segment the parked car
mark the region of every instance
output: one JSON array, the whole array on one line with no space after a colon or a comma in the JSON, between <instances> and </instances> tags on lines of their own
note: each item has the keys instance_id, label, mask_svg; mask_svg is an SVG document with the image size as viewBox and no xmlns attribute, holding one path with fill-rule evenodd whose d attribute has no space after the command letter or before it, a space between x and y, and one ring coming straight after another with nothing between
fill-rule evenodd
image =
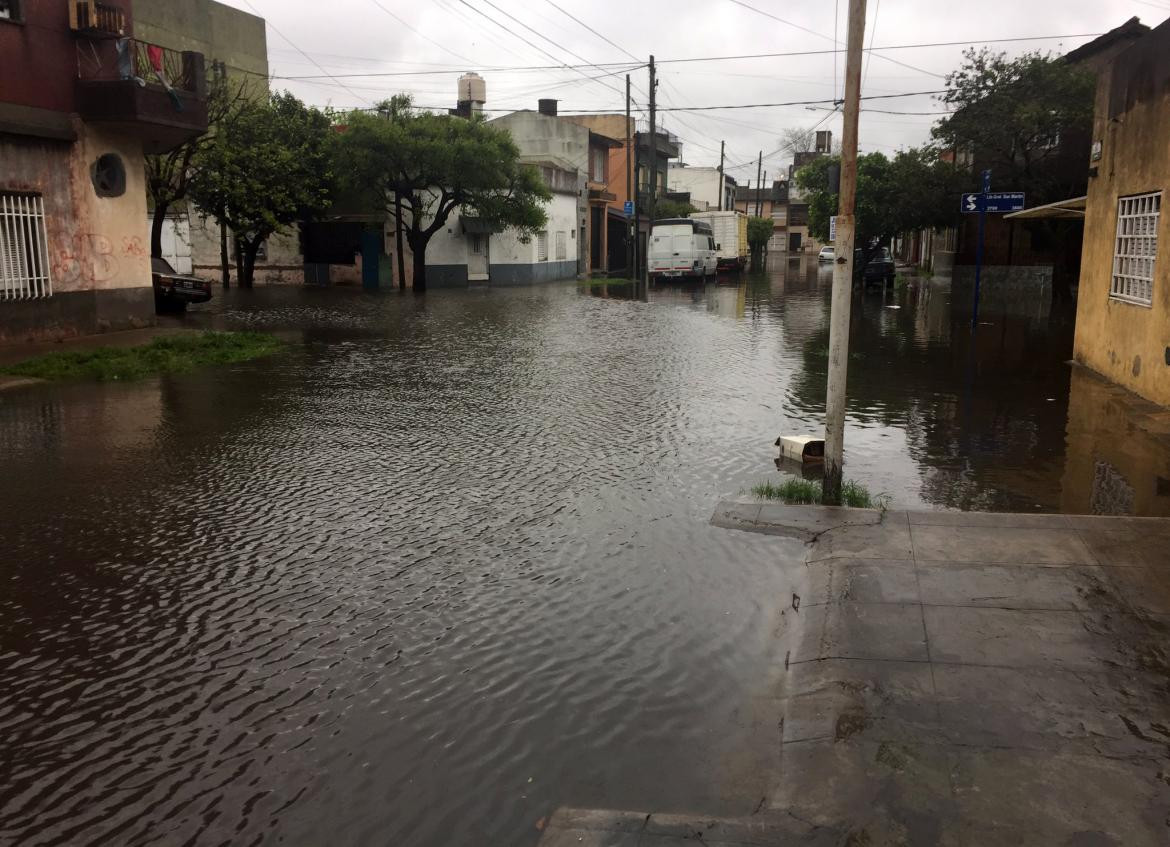
<instances>
[{"instance_id":1,"label":"parked car","mask_svg":"<svg viewBox=\"0 0 1170 847\"><path fill-rule=\"evenodd\" d=\"M818 262L833 262L835 259L835 250L833 246L826 246L821 248L818 255Z\"/></svg>"},{"instance_id":2,"label":"parked car","mask_svg":"<svg viewBox=\"0 0 1170 847\"><path fill-rule=\"evenodd\" d=\"M854 280L862 280L865 284L878 283L892 286L895 280L895 263L888 248L878 248L862 271L858 269L863 257L863 252L860 248L855 250L854 269Z\"/></svg>"},{"instance_id":3,"label":"parked car","mask_svg":"<svg viewBox=\"0 0 1170 847\"><path fill-rule=\"evenodd\" d=\"M648 270L651 280L689 277L705 281L716 273L717 260L716 247L711 226L703 222L687 218L661 219L654 224L649 245Z\"/></svg>"},{"instance_id":4,"label":"parked car","mask_svg":"<svg viewBox=\"0 0 1170 847\"><path fill-rule=\"evenodd\" d=\"M157 312L183 311L188 303L202 303L211 299L212 289L210 282L200 278L176 273L166 260L161 258L151 258L152 280Z\"/></svg>"}]
</instances>

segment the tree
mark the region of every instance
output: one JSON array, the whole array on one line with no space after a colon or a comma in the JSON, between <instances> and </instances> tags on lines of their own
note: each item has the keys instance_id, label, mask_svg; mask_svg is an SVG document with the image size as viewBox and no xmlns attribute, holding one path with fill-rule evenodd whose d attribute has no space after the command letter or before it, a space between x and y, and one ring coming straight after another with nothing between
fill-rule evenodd
<instances>
[{"instance_id":1,"label":"tree","mask_svg":"<svg viewBox=\"0 0 1170 847\"><path fill-rule=\"evenodd\" d=\"M927 147L901 151L891 160L881 153L872 153L859 156L855 207L856 227L855 244L863 253L861 263L855 263L855 270L860 271L880 248L898 233L925 228L938 229L951 223L955 217L964 175L950 163L940 160L937 150ZM809 195L809 233L821 241L829 241L829 217L837 214L838 196L829 190L829 169L840 161L835 157L820 157L800 169L795 176L797 185Z\"/></svg>"},{"instance_id":2,"label":"tree","mask_svg":"<svg viewBox=\"0 0 1170 847\"><path fill-rule=\"evenodd\" d=\"M780 149L788 155L792 155L798 152L806 152L812 150L815 142L815 130L810 128L790 127L782 131L779 139Z\"/></svg>"},{"instance_id":3,"label":"tree","mask_svg":"<svg viewBox=\"0 0 1170 847\"><path fill-rule=\"evenodd\" d=\"M751 259L751 269L759 269L761 264L760 259L762 253L774 233L774 223L770 218L756 217L749 217L747 224L747 235Z\"/></svg>"},{"instance_id":4,"label":"tree","mask_svg":"<svg viewBox=\"0 0 1170 847\"><path fill-rule=\"evenodd\" d=\"M1084 194L1087 179L1084 168L1062 169L1058 164L1062 145L1081 137L1087 157L1094 108L1094 77L1086 68L1037 53L1027 53L1013 60L985 48L965 50L963 66L946 77L947 92L940 98L955 111L938 122L931 133L948 147L969 150L975 155L977 170L990 166L1000 184L1029 193L1029 203L1038 204Z\"/></svg>"},{"instance_id":5,"label":"tree","mask_svg":"<svg viewBox=\"0 0 1170 847\"><path fill-rule=\"evenodd\" d=\"M171 208L187 198L191 179L200 153L218 129L230 123L251 94L247 82L236 82L218 74L209 81L207 102L208 116L208 132L189 140L180 146L161 154L150 154L145 157L145 173L148 196L153 203L153 212L150 241L151 257L162 257L161 235L167 214Z\"/></svg>"},{"instance_id":6,"label":"tree","mask_svg":"<svg viewBox=\"0 0 1170 847\"><path fill-rule=\"evenodd\" d=\"M189 192L198 207L232 229L236 239L240 286L251 287L256 256L262 243L272 234L316 214L328 207L331 191L331 146L334 139L330 116L301 102L290 93L274 94L265 102L248 102L242 105L234 120L222 127L200 152L199 164L190 181Z\"/></svg>"},{"instance_id":7,"label":"tree","mask_svg":"<svg viewBox=\"0 0 1170 847\"><path fill-rule=\"evenodd\" d=\"M661 220L671 218L686 218L692 213L698 211L694 206L687 202L679 200L664 198L657 201L655 205L655 220Z\"/></svg>"},{"instance_id":8,"label":"tree","mask_svg":"<svg viewBox=\"0 0 1170 847\"><path fill-rule=\"evenodd\" d=\"M339 144L339 164L348 187L401 222L413 254L413 284L416 291L426 290L426 249L432 237L444 228L453 211L478 218L490 227L514 227L525 241L545 225L547 218L542 205L552 196L536 168L519 163L519 152L507 131L492 126L479 117L466 119L453 116L411 112L393 120L356 111L348 116Z\"/></svg>"},{"instance_id":9,"label":"tree","mask_svg":"<svg viewBox=\"0 0 1170 847\"><path fill-rule=\"evenodd\" d=\"M376 108L377 114L384 119L392 121L399 121L409 115L412 107L413 99L410 94L400 93L380 102ZM404 252L403 248L402 201L400 192L395 192L394 199L394 213L398 276L400 289L405 289L406 285Z\"/></svg>"}]
</instances>

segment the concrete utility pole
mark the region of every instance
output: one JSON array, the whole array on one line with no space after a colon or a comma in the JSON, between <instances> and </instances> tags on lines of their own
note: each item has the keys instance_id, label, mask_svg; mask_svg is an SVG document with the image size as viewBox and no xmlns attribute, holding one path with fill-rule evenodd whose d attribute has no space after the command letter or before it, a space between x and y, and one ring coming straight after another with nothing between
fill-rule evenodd
<instances>
[{"instance_id":1,"label":"concrete utility pole","mask_svg":"<svg viewBox=\"0 0 1170 847\"><path fill-rule=\"evenodd\" d=\"M866 7L866 0L850 0L849 7L839 202L836 226L835 257L831 303L827 386L823 504L840 505L843 479L844 430L846 409L846 391L855 237L855 202L857 174L858 122Z\"/></svg>"},{"instance_id":2,"label":"concrete utility pole","mask_svg":"<svg viewBox=\"0 0 1170 847\"><path fill-rule=\"evenodd\" d=\"M718 188L719 194L719 200L718 211L724 211L724 196L725 192L724 177L724 156L725 142L721 140L720 161L718 170L719 178L719 184Z\"/></svg>"},{"instance_id":3,"label":"concrete utility pole","mask_svg":"<svg viewBox=\"0 0 1170 847\"><path fill-rule=\"evenodd\" d=\"M755 211L755 216L759 218L761 211L760 203L761 199L762 181L761 169L762 167L762 149L759 153L757 168L757 199Z\"/></svg>"},{"instance_id":4,"label":"concrete utility pole","mask_svg":"<svg viewBox=\"0 0 1170 847\"><path fill-rule=\"evenodd\" d=\"M626 200L632 202L635 198L633 180L633 161L635 153L632 141L631 112L631 76L627 73L625 77L626 87L626 131L625 135L626 149ZM635 262L636 227L638 210L635 203L634 213L627 221L627 242L626 261L627 275L633 278L636 274L634 266Z\"/></svg>"},{"instance_id":5,"label":"concrete utility pole","mask_svg":"<svg viewBox=\"0 0 1170 847\"><path fill-rule=\"evenodd\" d=\"M647 208L648 216L648 224L646 258L645 262L647 291L649 282L649 249L655 217L655 199L657 178L656 151L656 76L654 56L649 56L649 154Z\"/></svg>"}]
</instances>

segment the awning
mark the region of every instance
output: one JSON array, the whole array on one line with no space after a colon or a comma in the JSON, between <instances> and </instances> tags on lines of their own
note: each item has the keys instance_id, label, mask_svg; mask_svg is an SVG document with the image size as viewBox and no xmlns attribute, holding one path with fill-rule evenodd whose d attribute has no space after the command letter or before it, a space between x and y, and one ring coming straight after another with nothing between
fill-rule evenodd
<instances>
[{"instance_id":1,"label":"awning","mask_svg":"<svg viewBox=\"0 0 1170 847\"><path fill-rule=\"evenodd\" d=\"M500 230L494 225L478 217L462 216L460 220L464 234L492 234Z\"/></svg>"},{"instance_id":2,"label":"awning","mask_svg":"<svg viewBox=\"0 0 1170 847\"><path fill-rule=\"evenodd\" d=\"M1071 219L1084 220L1087 196L1082 196L1034 207L1004 215L1004 219L1008 220L1025 219Z\"/></svg>"}]
</instances>

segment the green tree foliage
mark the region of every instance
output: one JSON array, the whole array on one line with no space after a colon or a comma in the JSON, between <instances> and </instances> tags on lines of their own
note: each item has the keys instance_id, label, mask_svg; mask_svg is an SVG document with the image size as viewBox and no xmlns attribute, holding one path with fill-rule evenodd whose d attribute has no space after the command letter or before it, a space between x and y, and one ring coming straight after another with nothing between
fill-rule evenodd
<instances>
[{"instance_id":1,"label":"green tree foliage","mask_svg":"<svg viewBox=\"0 0 1170 847\"><path fill-rule=\"evenodd\" d=\"M330 116L301 102L290 93L274 94L265 102L246 102L234 119L218 130L199 154L198 165L190 183L190 195L200 210L227 225L236 234L240 264L240 286L251 287L256 254L266 238L292 224L313 216L328 207L331 193L331 149L334 139Z\"/></svg>"},{"instance_id":2,"label":"green tree foliage","mask_svg":"<svg viewBox=\"0 0 1170 847\"><path fill-rule=\"evenodd\" d=\"M747 236L751 260L752 269L760 269L760 257L774 231L774 223L770 218L756 217L749 217L747 223Z\"/></svg>"},{"instance_id":3,"label":"green tree foliage","mask_svg":"<svg viewBox=\"0 0 1170 847\"><path fill-rule=\"evenodd\" d=\"M145 170L147 191L153 207L151 238L151 255L158 258L162 256L161 237L164 221L169 210L187 198L190 180L198 163L199 154L219 129L231 123L249 98L254 98L252 87L245 81L234 81L225 76L215 76L208 82L208 131L167 152L145 156Z\"/></svg>"},{"instance_id":4,"label":"green tree foliage","mask_svg":"<svg viewBox=\"0 0 1170 847\"><path fill-rule=\"evenodd\" d=\"M655 219L660 220L672 218L685 218L698 210L688 202L664 198L657 201L655 205Z\"/></svg>"},{"instance_id":5,"label":"green tree foliage","mask_svg":"<svg viewBox=\"0 0 1170 847\"><path fill-rule=\"evenodd\" d=\"M426 249L431 238L445 227L454 210L481 220L494 228L514 227L525 240L544 227L547 221L543 206L552 196L536 168L520 164L519 152L507 131L492 126L481 119L407 112L393 116L356 112L347 116L338 151L340 172L345 175L344 187L396 218L401 207L401 222L413 254L413 284L416 291L426 290Z\"/></svg>"},{"instance_id":6,"label":"green tree foliage","mask_svg":"<svg viewBox=\"0 0 1170 847\"><path fill-rule=\"evenodd\" d=\"M874 253L898 233L927 228L938 229L951 223L957 217L958 201L964 175L951 164L940 160L936 151L928 147L901 151L891 160L881 153L859 155L855 213L856 226L855 245L866 251L857 269L864 267ZM821 241L829 241L829 218L838 212L838 195L829 191L829 168L840 161L837 157L820 157L800 169L795 176L797 185L809 195L809 233Z\"/></svg>"},{"instance_id":7,"label":"green tree foliage","mask_svg":"<svg viewBox=\"0 0 1170 847\"><path fill-rule=\"evenodd\" d=\"M1093 113L1095 80L1090 70L1034 51L1014 59L985 49L965 51L963 65L946 77L947 91L941 98L954 112L937 123L932 135L948 147L971 151L975 157L976 171L991 167L997 185L1028 192L1030 204L1048 202L1084 193L1087 178L1083 168L1061 169L1058 160L1062 147L1082 142L1087 157Z\"/></svg>"}]
</instances>

